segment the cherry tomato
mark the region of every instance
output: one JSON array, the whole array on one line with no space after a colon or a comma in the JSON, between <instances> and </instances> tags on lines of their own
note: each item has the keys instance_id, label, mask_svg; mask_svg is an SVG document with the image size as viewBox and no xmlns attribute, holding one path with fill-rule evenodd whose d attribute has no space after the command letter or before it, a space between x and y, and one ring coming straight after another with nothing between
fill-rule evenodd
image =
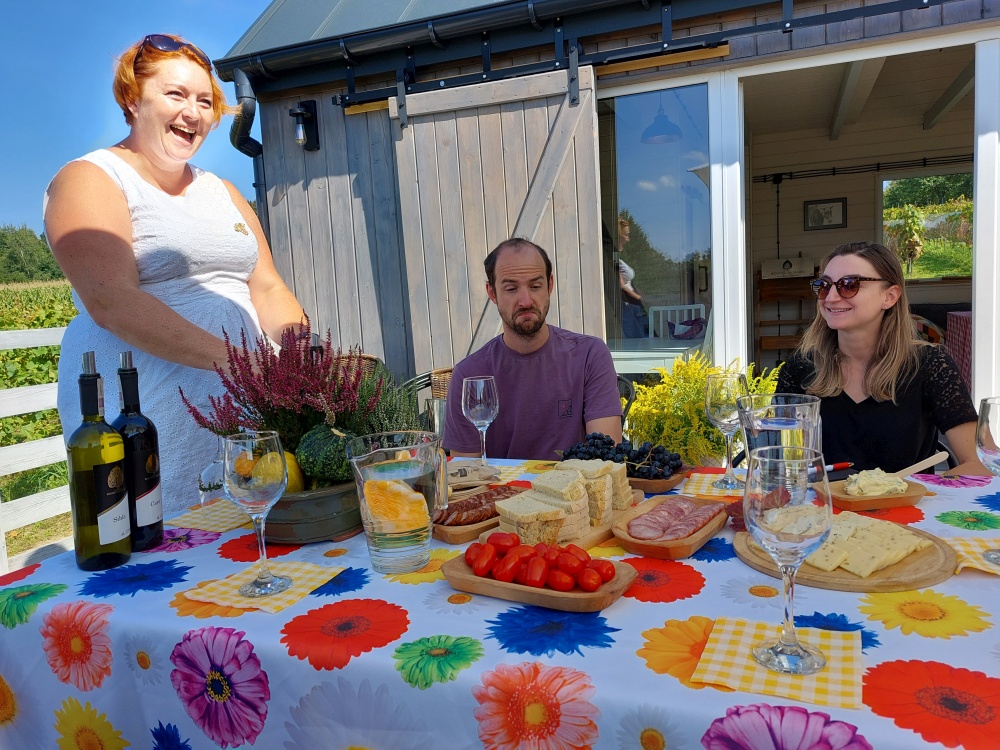
<instances>
[{"instance_id":1,"label":"cherry tomato","mask_svg":"<svg viewBox=\"0 0 1000 750\"><path fill-rule=\"evenodd\" d=\"M537 588L541 588L545 585L549 571L549 563L542 557L535 557L528 561L525 579L526 585Z\"/></svg>"},{"instance_id":2,"label":"cherry tomato","mask_svg":"<svg viewBox=\"0 0 1000 750\"><path fill-rule=\"evenodd\" d=\"M490 534L487 538L487 543L493 544L496 549L497 557L502 557L513 548L519 545L520 541L519 537L515 534L497 531Z\"/></svg>"},{"instance_id":3,"label":"cherry tomato","mask_svg":"<svg viewBox=\"0 0 1000 750\"><path fill-rule=\"evenodd\" d=\"M493 567L492 573L493 577L498 581L510 583L513 582L520 568L521 561L518 557L508 554L497 561Z\"/></svg>"},{"instance_id":4,"label":"cherry tomato","mask_svg":"<svg viewBox=\"0 0 1000 750\"><path fill-rule=\"evenodd\" d=\"M520 560L519 568L515 576L514 582L525 586L527 582L527 576L528 562L525 560Z\"/></svg>"},{"instance_id":5,"label":"cherry tomato","mask_svg":"<svg viewBox=\"0 0 1000 750\"><path fill-rule=\"evenodd\" d=\"M609 582L615 577L616 573L614 564L608 560L600 559L595 559L586 564L586 567L595 570L600 576L602 582Z\"/></svg>"},{"instance_id":6,"label":"cherry tomato","mask_svg":"<svg viewBox=\"0 0 1000 750\"><path fill-rule=\"evenodd\" d=\"M567 544L563 550L577 557L585 564L592 559L587 551L574 544Z\"/></svg>"},{"instance_id":7,"label":"cherry tomato","mask_svg":"<svg viewBox=\"0 0 1000 750\"><path fill-rule=\"evenodd\" d=\"M562 551L557 545L549 545L543 555L542 555L550 567L555 566L558 558Z\"/></svg>"},{"instance_id":8,"label":"cherry tomato","mask_svg":"<svg viewBox=\"0 0 1000 750\"><path fill-rule=\"evenodd\" d=\"M569 552L561 552L557 559L557 565L558 569L574 577L584 568L584 564L580 559Z\"/></svg>"},{"instance_id":9,"label":"cherry tomato","mask_svg":"<svg viewBox=\"0 0 1000 750\"><path fill-rule=\"evenodd\" d=\"M523 561L526 561L531 558L537 556L537 552L534 547L527 545L521 544L509 551L506 556L509 557L513 556Z\"/></svg>"},{"instance_id":10,"label":"cherry tomato","mask_svg":"<svg viewBox=\"0 0 1000 750\"><path fill-rule=\"evenodd\" d=\"M469 545L465 552L465 560L469 567L472 567L477 556L483 545L477 541Z\"/></svg>"},{"instance_id":11,"label":"cherry tomato","mask_svg":"<svg viewBox=\"0 0 1000 750\"><path fill-rule=\"evenodd\" d=\"M547 581L547 586L557 591L566 592L570 591L575 587L576 582L573 576L559 569L553 569L548 572Z\"/></svg>"},{"instance_id":12,"label":"cherry tomato","mask_svg":"<svg viewBox=\"0 0 1000 750\"><path fill-rule=\"evenodd\" d=\"M602 580L600 574L594 569L585 567L580 570L576 577L576 583L583 591L590 592L596 591L602 584Z\"/></svg>"},{"instance_id":13,"label":"cherry tomato","mask_svg":"<svg viewBox=\"0 0 1000 750\"><path fill-rule=\"evenodd\" d=\"M483 577L487 576L490 572L497 559L496 547L488 542L483 544L477 555L473 564L473 572L476 576Z\"/></svg>"},{"instance_id":14,"label":"cherry tomato","mask_svg":"<svg viewBox=\"0 0 1000 750\"><path fill-rule=\"evenodd\" d=\"M539 555L544 555L549 545L543 541L538 543L534 545L535 552Z\"/></svg>"}]
</instances>

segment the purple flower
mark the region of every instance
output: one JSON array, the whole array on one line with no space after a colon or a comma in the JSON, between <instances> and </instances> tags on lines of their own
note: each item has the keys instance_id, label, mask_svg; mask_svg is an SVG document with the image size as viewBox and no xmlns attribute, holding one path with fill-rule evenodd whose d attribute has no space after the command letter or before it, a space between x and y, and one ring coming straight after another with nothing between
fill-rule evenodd
<instances>
[{"instance_id":1,"label":"purple flower","mask_svg":"<svg viewBox=\"0 0 1000 750\"><path fill-rule=\"evenodd\" d=\"M916 474L912 477L921 483L948 487L964 488L981 487L988 485L991 481L991 477L981 476L945 474L940 475L934 474Z\"/></svg>"},{"instance_id":2,"label":"purple flower","mask_svg":"<svg viewBox=\"0 0 1000 750\"><path fill-rule=\"evenodd\" d=\"M216 541L221 535L220 533L195 529L181 528L174 529L164 529L163 543L147 552L177 552L181 551Z\"/></svg>"},{"instance_id":3,"label":"purple flower","mask_svg":"<svg viewBox=\"0 0 1000 750\"><path fill-rule=\"evenodd\" d=\"M702 746L707 750L796 750L807 748L823 748L827 750L872 750L872 746L857 732L857 727L842 721L831 721L830 716L821 712L810 712L803 708L795 706L773 706L765 704L753 704L746 706L734 706L727 709L726 716L715 720L701 739Z\"/></svg>"},{"instance_id":4,"label":"purple flower","mask_svg":"<svg viewBox=\"0 0 1000 750\"><path fill-rule=\"evenodd\" d=\"M247 741L253 744L262 730L267 714L267 702L270 698L268 679L249 641L243 640L244 632L228 628L206 627L187 632L171 653L170 660L176 668L171 672L171 682L190 717L207 736L222 748L237 747Z\"/></svg>"}]
</instances>

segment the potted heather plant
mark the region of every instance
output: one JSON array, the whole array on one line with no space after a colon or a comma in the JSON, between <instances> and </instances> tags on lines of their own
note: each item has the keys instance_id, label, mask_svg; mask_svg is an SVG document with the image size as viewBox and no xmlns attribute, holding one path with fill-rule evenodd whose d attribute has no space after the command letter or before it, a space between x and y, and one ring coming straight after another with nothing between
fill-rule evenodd
<instances>
[{"instance_id":1,"label":"potted heather plant","mask_svg":"<svg viewBox=\"0 0 1000 750\"><path fill-rule=\"evenodd\" d=\"M267 537L270 541L304 542L348 536L361 530L357 495L346 452L346 442L356 435L417 428L418 419L415 395L397 383L395 377L380 361L364 357L360 349L334 349L329 331L320 346L313 346L308 319L301 331L285 330L278 348L262 335L251 348L244 332L237 347L226 334L227 367L215 366L226 392L220 397L209 397L210 407L206 415L181 392L182 399L198 425L220 436L249 429L277 431L281 438L289 474L289 489L268 515Z\"/></svg>"}]
</instances>

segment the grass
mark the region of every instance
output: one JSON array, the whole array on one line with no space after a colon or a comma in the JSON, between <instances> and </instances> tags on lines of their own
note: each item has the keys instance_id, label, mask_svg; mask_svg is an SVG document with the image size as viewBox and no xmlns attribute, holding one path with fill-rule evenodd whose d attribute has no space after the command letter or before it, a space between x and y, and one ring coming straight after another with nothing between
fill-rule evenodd
<instances>
[{"instance_id":1,"label":"grass","mask_svg":"<svg viewBox=\"0 0 1000 750\"><path fill-rule=\"evenodd\" d=\"M9 557L20 554L54 541L72 536L71 513L65 513L6 533L7 553Z\"/></svg>"},{"instance_id":2,"label":"grass","mask_svg":"<svg viewBox=\"0 0 1000 750\"><path fill-rule=\"evenodd\" d=\"M972 276L972 249L970 245L964 243L946 239L929 239L925 241L923 255L914 261L913 272L906 278L938 278L948 276Z\"/></svg>"}]
</instances>

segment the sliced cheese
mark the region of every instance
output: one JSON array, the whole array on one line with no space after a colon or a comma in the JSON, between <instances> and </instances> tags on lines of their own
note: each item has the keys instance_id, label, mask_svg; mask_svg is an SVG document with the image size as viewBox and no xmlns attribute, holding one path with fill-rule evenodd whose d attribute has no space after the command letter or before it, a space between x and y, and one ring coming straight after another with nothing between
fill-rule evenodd
<instances>
[{"instance_id":1,"label":"sliced cheese","mask_svg":"<svg viewBox=\"0 0 1000 750\"><path fill-rule=\"evenodd\" d=\"M849 556L845 561L841 563L840 567L862 578L867 578L874 572L879 569L882 554L881 551L873 553L863 550L856 550L850 552Z\"/></svg>"},{"instance_id":2,"label":"sliced cheese","mask_svg":"<svg viewBox=\"0 0 1000 750\"><path fill-rule=\"evenodd\" d=\"M827 572L832 572L844 562L848 559L849 554L848 551L831 542L827 541L818 549L808 556L804 561L813 566Z\"/></svg>"}]
</instances>

